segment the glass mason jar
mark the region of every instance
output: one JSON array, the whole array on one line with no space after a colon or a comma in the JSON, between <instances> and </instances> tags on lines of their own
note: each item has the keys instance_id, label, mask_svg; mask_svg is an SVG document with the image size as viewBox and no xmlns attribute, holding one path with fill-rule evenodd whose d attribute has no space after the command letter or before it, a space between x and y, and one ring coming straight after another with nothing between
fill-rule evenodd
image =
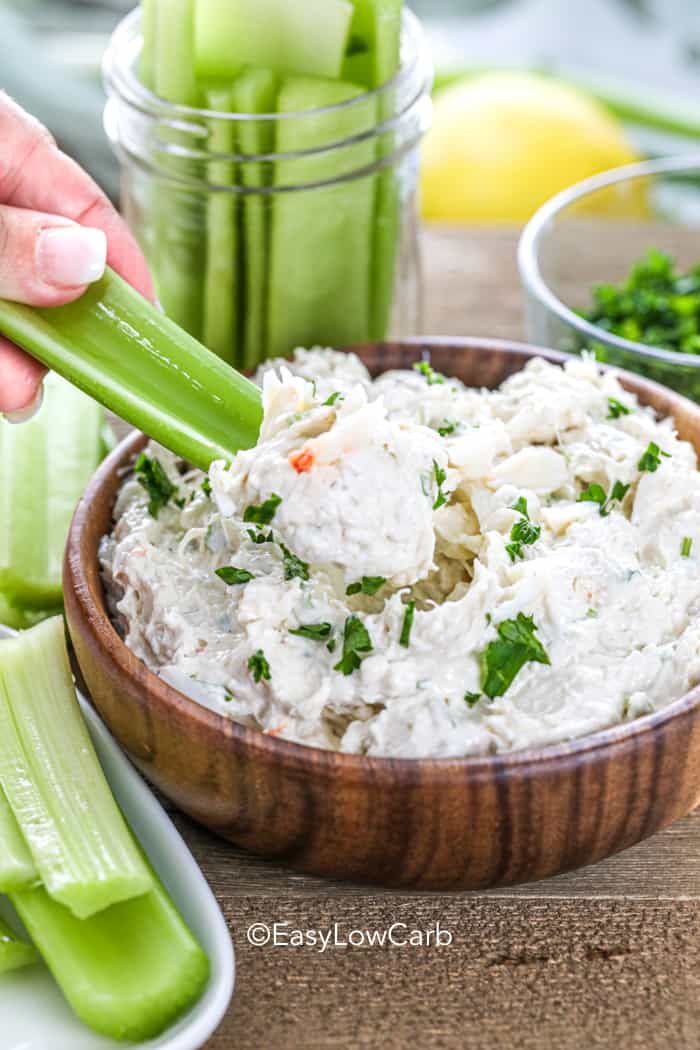
<instances>
[{"instance_id":1,"label":"glass mason jar","mask_svg":"<svg viewBox=\"0 0 700 1050\"><path fill-rule=\"evenodd\" d=\"M319 344L339 347L355 342L420 333L421 291L417 209L420 142L431 121L432 66L419 22L408 10L403 15L400 71L384 85L335 105L298 112L251 114L188 107L165 102L146 88L136 76L142 43L139 10L129 14L115 30L103 63L108 98L104 127L120 161L123 211L152 268L159 298L167 314L237 368L251 369L265 357L289 354L295 347Z\"/></svg>"}]
</instances>

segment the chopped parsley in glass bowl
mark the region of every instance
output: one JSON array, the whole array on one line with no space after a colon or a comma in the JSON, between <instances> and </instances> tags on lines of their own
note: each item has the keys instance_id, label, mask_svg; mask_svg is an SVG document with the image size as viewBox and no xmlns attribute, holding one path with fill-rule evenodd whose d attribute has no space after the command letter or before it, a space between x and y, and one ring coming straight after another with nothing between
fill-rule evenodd
<instances>
[{"instance_id":1,"label":"chopped parsley in glass bowl","mask_svg":"<svg viewBox=\"0 0 700 1050\"><path fill-rule=\"evenodd\" d=\"M571 352L591 349L599 360L647 376L700 402L700 152L689 155L642 162L597 175L555 196L534 215L523 233L519 247L519 268L526 295L528 337L534 343Z\"/></svg>"}]
</instances>

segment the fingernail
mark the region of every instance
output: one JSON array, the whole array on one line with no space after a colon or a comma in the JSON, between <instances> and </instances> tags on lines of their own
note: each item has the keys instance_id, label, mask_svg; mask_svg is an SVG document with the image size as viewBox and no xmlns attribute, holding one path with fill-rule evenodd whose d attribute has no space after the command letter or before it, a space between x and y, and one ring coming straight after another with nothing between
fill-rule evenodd
<instances>
[{"instance_id":1,"label":"fingernail","mask_svg":"<svg viewBox=\"0 0 700 1050\"><path fill-rule=\"evenodd\" d=\"M4 417L6 421L12 424L18 424L27 422L37 414L42 406L44 394L44 388L42 383L35 398L29 404L23 408L12 412L5 413Z\"/></svg>"},{"instance_id":2,"label":"fingernail","mask_svg":"<svg viewBox=\"0 0 700 1050\"><path fill-rule=\"evenodd\" d=\"M101 230L77 226L52 227L42 230L39 236L36 247L36 262L39 276L44 283L57 287L71 288L91 283L103 275L106 263L106 236Z\"/></svg>"}]
</instances>

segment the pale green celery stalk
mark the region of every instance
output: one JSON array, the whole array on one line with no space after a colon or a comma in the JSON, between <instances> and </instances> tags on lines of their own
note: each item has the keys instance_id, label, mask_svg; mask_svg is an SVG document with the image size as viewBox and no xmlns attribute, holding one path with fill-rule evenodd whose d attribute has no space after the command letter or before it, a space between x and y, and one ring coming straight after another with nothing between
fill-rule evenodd
<instances>
[{"instance_id":1,"label":"pale green celery stalk","mask_svg":"<svg viewBox=\"0 0 700 1050\"><path fill-rule=\"evenodd\" d=\"M7 972L32 964L38 960L37 953L33 947L20 939L9 926L0 919L0 975Z\"/></svg>"},{"instance_id":2,"label":"pale green celery stalk","mask_svg":"<svg viewBox=\"0 0 700 1050\"><path fill-rule=\"evenodd\" d=\"M61 606L43 610L37 609L27 609L11 600L0 592L0 624L19 630L23 630L33 626L45 619L60 614Z\"/></svg>"},{"instance_id":3,"label":"pale green celery stalk","mask_svg":"<svg viewBox=\"0 0 700 1050\"><path fill-rule=\"evenodd\" d=\"M153 266L158 297L167 315L197 338L202 331L205 210L205 198L185 185L178 185L178 178L199 176L196 162L175 154L170 158L165 152L169 148L186 149L198 144L188 132L159 123L157 133L164 152L158 162L167 175L155 183L152 205L153 221L151 261ZM155 4L155 40L153 62L153 89L158 96L170 102L195 107L202 101L194 72L194 0L152 0Z\"/></svg>"},{"instance_id":4,"label":"pale green celery stalk","mask_svg":"<svg viewBox=\"0 0 700 1050\"><path fill-rule=\"evenodd\" d=\"M144 85L152 90L153 88L157 26L156 0L141 0L141 22L142 46L139 65L139 76Z\"/></svg>"},{"instance_id":5,"label":"pale green celery stalk","mask_svg":"<svg viewBox=\"0 0 700 1050\"><path fill-rule=\"evenodd\" d=\"M57 616L13 638L0 642L0 781L47 892L80 918L86 918L117 902L140 896L152 888L150 873L117 806L94 751L76 699L65 642L63 619Z\"/></svg>"},{"instance_id":6,"label":"pale green celery stalk","mask_svg":"<svg viewBox=\"0 0 700 1050\"><path fill-rule=\"evenodd\" d=\"M231 365L238 364L239 302L239 265L237 215L237 193L225 190L209 192L207 203L207 237L204 300L203 341L209 349ZM208 150L221 154L234 154L236 147L236 121L212 118L209 122ZM234 186L236 173L235 161L218 159L208 163L208 178L212 184L223 187ZM232 93L230 87L210 88L206 93L207 108L220 113L230 113L232 109Z\"/></svg>"},{"instance_id":7,"label":"pale green celery stalk","mask_svg":"<svg viewBox=\"0 0 700 1050\"><path fill-rule=\"evenodd\" d=\"M243 223L244 309L243 314L243 367L250 371L266 356L267 322L270 195L257 192L242 195ZM248 67L234 82L234 108L241 114L269 114L276 109L277 79L271 71L257 67ZM242 155L257 156L271 153L274 148L274 120L240 120L239 125L239 147ZM241 184L254 190L271 184L271 167L270 162L242 161L239 168Z\"/></svg>"},{"instance_id":8,"label":"pale green celery stalk","mask_svg":"<svg viewBox=\"0 0 700 1050\"><path fill-rule=\"evenodd\" d=\"M7 893L33 885L38 881L38 874L25 840L20 830L13 812L1 787L0 789L0 893Z\"/></svg>"},{"instance_id":9,"label":"pale green celery stalk","mask_svg":"<svg viewBox=\"0 0 700 1050\"><path fill-rule=\"evenodd\" d=\"M138 1043L155 1037L169 1027L200 998L210 976L208 959L182 919L155 872L150 871L153 889L141 897L116 904L85 920L79 920L40 887L11 894L10 899L42 956L77 1016L95 1031L115 1039Z\"/></svg>"},{"instance_id":10,"label":"pale green celery stalk","mask_svg":"<svg viewBox=\"0 0 700 1050\"><path fill-rule=\"evenodd\" d=\"M299 73L334 78L340 75L353 9L348 0L197 0L195 10L195 48L197 73L201 76L233 77L241 65L259 65L278 73Z\"/></svg>"},{"instance_id":11,"label":"pale green celery stalk","mask_svg":"<svg viewBox=\"0 0 700 1050\"><path fill-rule=\"evenodd\" d=\"M50 375L45 382L44 402L37 416L20 427L0 420L0 591L9 603L22 609L44 610L60 606L62 595L61 583L64 548L73 511L87 483L101 460L104 413L99 405L58 376Z\"/></svg>"},{"instance_id":12,"label":"pale green celery stalk","mask_svg":"<svg viewBox=\"0 0 700 1050\"><path fill-rule=\"evenodd\" d=\"M355 0L355 11L351 29L351 43L355 51L346 58L343 76L358 80L371 90L385 84L399 71L402 0ZM394 294L395 274L400 235L400 201L397 175L391 166L378 172L373 237L373 254L369 336L375 339L385 339L389 327ZM381 124L392 116L394 105L394 91L388 89L380 95L377 104L377 123ZM393 149L393 134L389 132L380 137L377 144L377 160L390 155Z\"/></svg>"},{"instance_id":13,"label":"pale green celery stalk","mask_svg":"<svg viewBox=\"0 0 700 1050\"><path fill-rule=\"evenodd\" d=\"M0 300L0 332L135 426L203 471L216 459L230 460L239 449L252 447L257 440L262 414L260 390L156 310L111 270L78 300L66 306L40 309Z\"/></svg>"},{"instance_id":14,"label":"pale green celery stalk","mask_svg":"<svg viewBox=\"0 0 700 1050\"><path fill-rule=\"evenodd\" d=\"M289 354L296 346L318 343L340 346L368 337L371 268L371 236L374 202L375 177L371 175L321 187L281 192L274 194L271 242L271 269L268 318L269 352L272 356ZM276 152L317 150L372 129L375 122L375 103L369 99L353 105L277 121ZM373 164L376 144L370 139L307 156L276 161L275 186L294 186L336 179ZM278 98L278 111L292 113L331 107L364 94L364 89L355 85L306 77L284 79Z\"/></svg>"}]
</instances>

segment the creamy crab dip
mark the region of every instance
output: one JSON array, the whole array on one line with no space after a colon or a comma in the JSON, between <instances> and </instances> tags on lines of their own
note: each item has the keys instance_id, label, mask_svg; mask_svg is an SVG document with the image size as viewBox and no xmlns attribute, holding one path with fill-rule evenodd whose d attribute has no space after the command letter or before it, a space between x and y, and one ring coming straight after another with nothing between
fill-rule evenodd
<instances>
[{"instance_id":1,"label":"creamy crab dip","mask_svg":"<svg viewBox=\"0 0 700 1050\"><path fill-rule=\"evenodd\" d=\"M481 755L567 740L645 714L681 696L700 679L700 479L692 446L678 439L670 420L658 420L590 359L573 359L563 368L536 359L494 391L476 390L435 372L427 363L372 380L357 357L328 350L299 351L290 363L271 362L262 372L264 419L258 446L212 468L208 477L187 468L159 446L149 446L120 490L112 533L101 544L102 567L116 618L128 646L162 678L209 708L249 726L305 744L361 754L407 757Z\"/></svg>"}]
</instances>

